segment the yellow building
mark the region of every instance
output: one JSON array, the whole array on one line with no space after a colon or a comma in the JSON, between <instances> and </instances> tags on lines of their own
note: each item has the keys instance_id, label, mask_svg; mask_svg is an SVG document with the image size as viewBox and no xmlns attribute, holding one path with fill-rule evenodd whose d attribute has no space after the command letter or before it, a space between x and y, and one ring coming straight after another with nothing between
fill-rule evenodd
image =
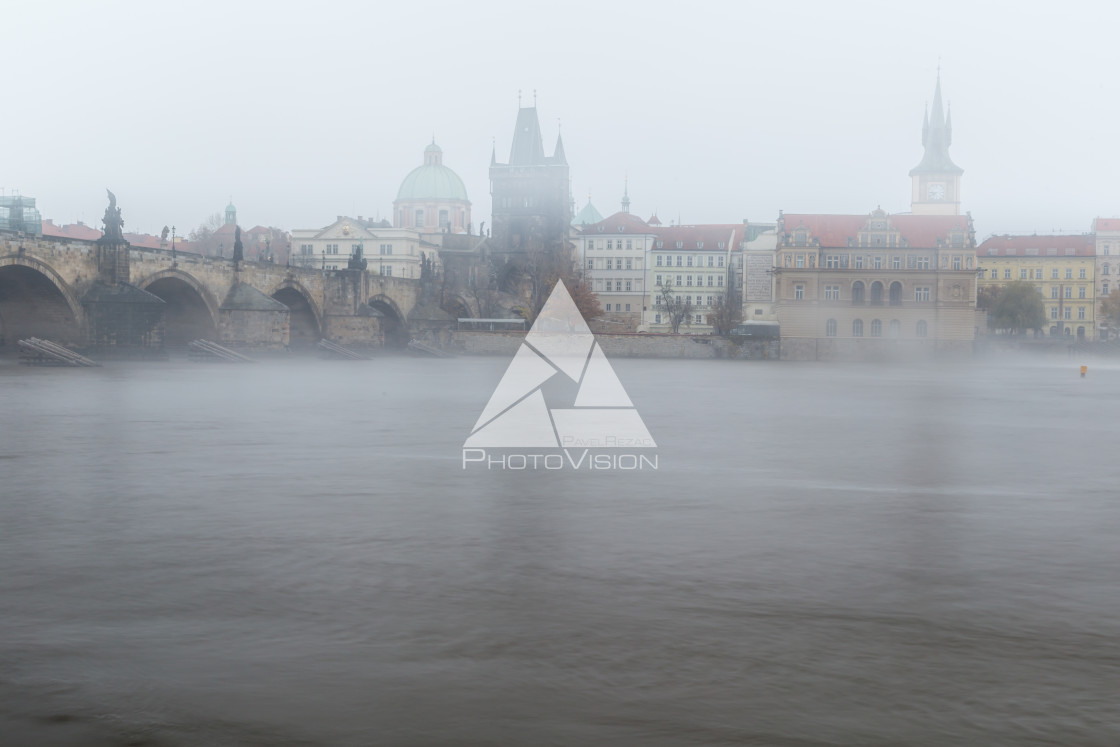
<instances>
[{"instance_id":1,"label":"yellow building","mask_svg":"<svg viewBox=\"0 0 1120 747\"><path fill-rule=\"evenodd\" d=\"M775 274L775 307L781 327L783 359L824 359L906 357L933 352L971 353L974 336L976 286L975 245L970 217L954 215L890 215L881 210L862 215L782 214L779 219Z\"/></svg>"},{"instance_id":2,"label":"yellow building","mask_svg":"<svg viewBox=\"0 0 1120 747\"><path fill-rule=\"evenodd\" d=\"M992 236L977 247L977 262L979 270L978 287L981 293L985 287L1002 285L1018 280L1031 282L1038 288L1043 298L1047 323L1046 333L1051 336L1075 336L1081 340L1097 340L1095 317L1096 297L1095 268L1095 237L1091 234L1076 235L1046 235Z\"/></svg>"}]
</instances>

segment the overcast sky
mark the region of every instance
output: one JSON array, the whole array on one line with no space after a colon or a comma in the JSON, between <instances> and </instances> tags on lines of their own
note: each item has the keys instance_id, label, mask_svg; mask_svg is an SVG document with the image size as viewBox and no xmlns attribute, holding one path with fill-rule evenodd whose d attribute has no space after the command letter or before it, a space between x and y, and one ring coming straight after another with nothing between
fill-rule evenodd
<instances>
[{"instance_id":1,"label":"overcast sky","mask_svg":"<svg viewBox=\"0 0 1120 747\"><path fill-rule=\"evenodd\" d=\"M100 224L107 186L116 191L128 229L156 233L166 223L184 234L234 199L242 226L323 227L340 214L388 216L400 182L417 164L433 134L471 195L474 225L490 220L488 169L492 141L507 159L520 91L527 106L536 91L543 135L549 150L561 126L578 209L589 196L604 215L617 210L627 173L633 212L686 222L774 221L778 212L867 212L879 205L895 213L909 210L909 170L921 160L921 123L941 59L943 95L953 105L953 160L963 168L963 209L972 212L979 234L1088 229L1093 217L1120 215L1120 47L1115 42L1120 13L1114 4L1016 4L1013 16L964 3L622 2L613 3L433 2L354 3L62 2L40 0L4 6L4 114L0 119L0 188L38 198L43 217Z\"/></svg>"}]
</instances>

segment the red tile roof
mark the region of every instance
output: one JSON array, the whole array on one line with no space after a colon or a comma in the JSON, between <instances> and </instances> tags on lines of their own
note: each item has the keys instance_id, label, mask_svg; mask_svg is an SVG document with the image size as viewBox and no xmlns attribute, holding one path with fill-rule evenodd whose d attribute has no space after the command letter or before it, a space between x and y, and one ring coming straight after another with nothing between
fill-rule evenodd
<instances>
[{"instance_id":1,"label":"red tile roof","mask_svg":"<svg viewBox=\"0 0 1120 747\"><path fill-rule=\"evenodd\" d=\"M42 223L43 236L48 236L81 240L94 241L98 239L102 236L102 232L80 223L70 224L62 226L55 225L51 219L44 219Z\"/></svg>"},{"instance_id":2,"label":"red tile roof","mask_svg":"<svg viewBox=\"0 0 1120 747\"><path fill-rule=\"evenodd\" d=\"M724 243L723 250L737 249L739 243L746 238L746 224L737 223L735 224L710 224L655 227L652 231L657 237L654 249L665 251L703 251L708 252L721 250L720 242Z\"/></svg>"},{"instance_id":3,"label":"red tile roof","mask_svg":"<svg viewBox=\"0 0 1120 747\"><path fill-rule=\"evenodd\" d=\"M799 228L805 228L812 238L818 239L821 247L848 247L849 239L856 240L859 232L865 229L872 218L872 214L860 215L834 214L803 214L787 213L782 216L779 231L788 235ZM939 240L945 240L951 231L958 230L969 231L968 216L944 215L883 214L891 228L898 231L912 248L935 248Z\"/></svg>"},{"instance_id":4,"label":"red tile roof","mask_svg":"<svg viewBox=\"0 0 1120 747\"><path fill-rule=\"evenodd\" d=\"M629 234L652 233L653 229L646 222L631 214L624 212L618 212L596 223L583 226L579 232L583 235L597 235L601 234L605 236L617 233Z\"/></svg>"},{"instance_id":5,"label":"red tile roof","mask_svg":"<svg viewBox=\"0 0 1120 747\"><path fill-rule=\"evenodd\" d=\"M1073 235L1006 235L989 237L977 247L977 256L1047 256L1047 249L1055 249L1058 256L1095 256L1095 236L1091 234L1077 234ZM1072 249L1072 254L1066 252Z\"/></svg>"},{"instance_id":6,"label":"red tile roof","mask_svg":"<svg viewBox=\"0 0 1120 747\"><path fill-rule=\"evenodd\" d=\"M1120 231L1120 218L1097 218L1094 222L1094 231Z\"/></svg>"}]
</instances>

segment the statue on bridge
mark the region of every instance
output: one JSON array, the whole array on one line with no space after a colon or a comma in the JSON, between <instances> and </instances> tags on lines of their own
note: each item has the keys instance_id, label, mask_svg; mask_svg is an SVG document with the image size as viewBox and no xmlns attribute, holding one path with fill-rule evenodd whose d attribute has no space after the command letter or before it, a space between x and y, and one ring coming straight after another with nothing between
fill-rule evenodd
<instances>
[{"instance_id":1,"label":"statue on bridge","mask_svg":"<svg viewBox=\"0 0 1120 747\"><path fill-rule=\"evenodd\" d=\"M123 228L123 220L121 214L121 210L117 205L115 196L111 191L107 189L109 201L109 205L106 209L103 219L104 227L103 243L124 243Z\"/></svg>"},{"instance_id":2,"label":"statue on bridge","mask_svg":"<svg viewBox=\"0 0 1120 747\"><path fill-rule=\"evenodd\" d=\"M363 255L363 244L361 243L355 245L353 252L350 257L348 263L348 270L365 270L367 267L367 261Z\"/></svg>"}]
</instances>

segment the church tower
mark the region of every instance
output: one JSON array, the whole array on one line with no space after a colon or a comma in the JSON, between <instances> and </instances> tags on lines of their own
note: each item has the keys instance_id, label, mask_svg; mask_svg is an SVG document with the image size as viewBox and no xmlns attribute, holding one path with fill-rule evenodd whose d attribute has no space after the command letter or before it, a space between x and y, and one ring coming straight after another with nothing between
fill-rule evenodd
<instances>
[{"instance_id":1,"label":"church tower","mask_svg":"<svg viewBox=\"0 0 1120 747\"><path fill-rule=\"evenodd\" d=\"M566 250L571 213L569 186L569 169L559 133L552 157L545 155L535 101L533 107L519 107L508 163L498 163L493 152L490 170L492 205L492 252L507 259L537 251L559 251Z\"/></svg>"},{"instance_id":2,"label":"church tower","mask_svg":"<svg viewBox=\"0 0 1120 747\"><path fill-rule=\"evenodd\" d=\"M922 134L924 153L921 162L910 171L912 182L911 212L915 214L932 215L960 215L960 183L963 170L952 162L948 152L952 137L951 111L947 114L943 113L939 71L931 110L925 113Z\"/></svg>"}]
</instances>

